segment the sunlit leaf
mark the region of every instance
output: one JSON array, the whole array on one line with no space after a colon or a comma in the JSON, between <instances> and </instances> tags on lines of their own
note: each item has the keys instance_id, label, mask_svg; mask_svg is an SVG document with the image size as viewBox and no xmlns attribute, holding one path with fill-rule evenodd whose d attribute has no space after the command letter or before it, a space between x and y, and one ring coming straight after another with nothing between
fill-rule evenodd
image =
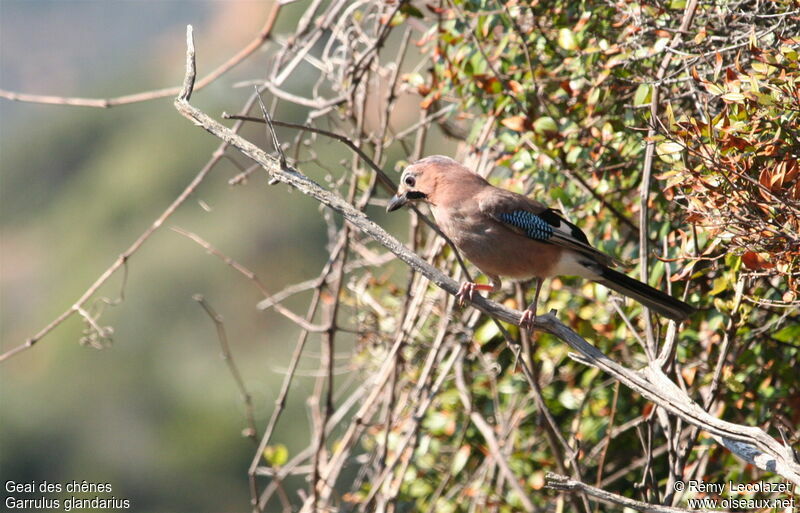
<instances>
[{"instance_id":1,"label":"sunlit leaf","mask_svg":"<svg viewBox=\"0 0 800 513\"><path fill-rule=\"evenodd\" d=\"M534 131L541 134L547 134L554 133L558 131L558 127L555 121L550 117L545 116L537 119L533 125Z\"/></svg>"},{"instance_id":2,"label":"sunlit leaf","mask_svg":"<svg viewBox=\"0 0 800 513\"><path fill-rule=\"evenodd\" d=\"M452 473L457 474L462 471L465 466L469 460L469 458L471 451L470 446L466 445L462 445L453 457L451 465L451 469Z\"/></svg>"},{"instance_id":3,"label":"sunlit leaf","mask_svg":"<svg viewBox=\"0 0 800 513\"><path fill-rule=\"evenodd\" d=\"M790 343L797 343L800 339L800 323L795 323L783 327L772 335L772 339L773 338L779 341Z\"/></svg>"},{"instance_id":4,"label":"sunlit leaf","mask_svg":"<svg viewBox=\"0 0 800 513\"><path fill-rule=\"evenodd\" d=\"M708 90L708 92L714 95L718 96L724 94L724 90L715 84L710 82L703 82L704 87Z\"/></svg>"},{"instance_id":5,"label":"sunlit leaf","mask_svg":"<svg viewBox=\"0 0 800 513\"><path fill-rule=\"evenodd\" d=\"M744 103L745 97L742 93L734 92L730 92L722 95L722 99L727 102L734 103Z\"/></svg>"},{"instance_id":6,"label":"sunlit leaf","mask_svg":"<svg viewBox=\"0 0 800 513\"><path fill-rule=\"evenodd\" d=\"M565 28L560 28L558 35L558 45L567 50L575 50L578 46L575 37L571 29Z\"/></svg>"},{"instance_id":7,"label":"sunlit leaf","mask_svg":"<svg viewBox=\"0 0 800 513\"><path fill-rule=\"evenodd\" d=\"M672 141L668 141L658 144L656 147L656 151L658 155L663 161L670 163L680 161L684 147L680 144Z\"/></svg>"},{"instance_id":8,"label":"sunlit leaf","mask_svg":"<svg viewBox=\"0 0 800 513\"><path fill-rule=\"evenodd\" d=\"M637 89L634 95L634 105L643 105L649 103L651 99L652 87L648 84L640 84Z\"/></svg>"},{"instance_id":9,"label":"sunlit leaf","mask_svg":"<svg viewBox=\"0 0 800 513\"><path fill-rule=\"evenodd\" d=\"M264 448L263 455L265 461L270 465L276 467L284 465L288 460L289 453L287 447L282 444L278 444L274 445L270 445Z\"/></svg>"},{"instance_id":10,"label":"sunlit leaf","mask_svg":"<svg viewBox=\"0 0 800 513\"><path fill-rule=\"evenodd\" d=\"M510 129L518 132L522 132L526 130L525 126L527 119L525 116L521 115L511 116L500 121L502 125Z\"/></svg>"},{"instance_id":11,"label":"sunlit leaf","mask_svg":"<svg viewBox=\"0 0 800 513\"><path fill-rule=\"evenodd\" d=\"M753 270L757 270L768 269L775 266L762 255L751 251L747 251L742 256L742 261L746 267Z\"/></svg>"}]
</instances>

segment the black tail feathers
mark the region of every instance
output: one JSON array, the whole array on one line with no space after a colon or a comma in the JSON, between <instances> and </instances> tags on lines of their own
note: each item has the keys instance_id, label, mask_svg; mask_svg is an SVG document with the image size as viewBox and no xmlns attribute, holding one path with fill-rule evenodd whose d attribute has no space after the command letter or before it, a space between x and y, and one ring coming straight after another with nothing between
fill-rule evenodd
<instances>
[{"instance_id":1,"label":"black tail feathers","mask_svg":"<svg viewBox=\"0 0 800 513\"><path fill-rule=\"evenodd\" d=\"M632 298L647 307L668 318L678 322L686 320L697 309L660 291L626 275L608 268L603 268L600 277L597 282L615 291Z\"/></svg>"}]
</instances>

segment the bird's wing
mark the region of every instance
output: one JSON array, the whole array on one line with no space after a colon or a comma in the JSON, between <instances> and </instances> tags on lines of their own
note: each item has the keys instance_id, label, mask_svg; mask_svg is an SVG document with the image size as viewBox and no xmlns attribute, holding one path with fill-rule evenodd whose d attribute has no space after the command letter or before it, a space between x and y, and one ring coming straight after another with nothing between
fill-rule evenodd
<instances>
[{"instance_id":1,"label":"bird's wing","mask_svg":"<svg viewBox=\"0 0 800 513\"><path fill-rule=\"evenodd\" d=\"M615 259L599 251L591 246L585 234L575 225L561 217L557 211L547 207L543 204L525 196L502 189L492 187L487 189L477 198L479 208L482 213L516 233L537 241L561 246L575 251L588 257L592 260L606 266L615 265Z\"/></svg>"}]
</instances>

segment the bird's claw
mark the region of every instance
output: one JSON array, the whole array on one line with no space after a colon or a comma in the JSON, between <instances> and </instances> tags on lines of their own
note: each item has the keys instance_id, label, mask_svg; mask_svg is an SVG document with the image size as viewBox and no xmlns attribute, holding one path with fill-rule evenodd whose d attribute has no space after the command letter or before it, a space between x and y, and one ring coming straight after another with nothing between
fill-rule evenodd
<instances>
[{"instance_id":1,"label":"bird's claw","mask_svg":"<svg viewBox=\"0 0 800 513\"><path fill-rule=\"evenodd\" d=\"M519 324L520 327L528 330L532 329L534 324L536 321L536 312L530 309L526 309L523 313L520 319Z\"/></svg>"},{"instance_id":2,"label":"bird's claw","mask_svg":"<svg viewBox=\"0 0 800 513\"><path fill-rule=\"evenodd\" d=\"M461 285L456 297L459 303L459 306L463 306L467 300L472 301L474 296L474 292L477 286L477 284L470 282L465 282L461 284Z\"/></svg>"}]
</instances>

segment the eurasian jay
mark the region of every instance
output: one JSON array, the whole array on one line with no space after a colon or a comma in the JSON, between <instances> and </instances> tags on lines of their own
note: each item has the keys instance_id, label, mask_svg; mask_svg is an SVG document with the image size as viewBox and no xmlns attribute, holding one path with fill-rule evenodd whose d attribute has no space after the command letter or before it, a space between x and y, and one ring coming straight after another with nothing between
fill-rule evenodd
<instances>
[{"instance_id":1,"label":"eurasian jay","mask_svg":"<svg viewBox=\"0 0 800 513\"><path fill-rule=\"evenodd\" d=\"M482 177L449 157L429 155L403 170L397 193L388 203L387 212L394 211L411 201L423 201L429 204L437 224L458 249L490 279L491 285L464 282L457 296L461 303L472 298L476 290L497 291L501 285L500 276L506 276L518 280L537 279L534 302L524 311L520 326L530 326L536 315L536 306L543 279L561 275L576 275L596 282L634 299L649 308L675 321L683 321L695 310L692 306L610 268L615 262L613 258L593 248L584 233L576 226L561 217L558 212L526 196L493 186Z\"/></svg>"}]
</instances>

